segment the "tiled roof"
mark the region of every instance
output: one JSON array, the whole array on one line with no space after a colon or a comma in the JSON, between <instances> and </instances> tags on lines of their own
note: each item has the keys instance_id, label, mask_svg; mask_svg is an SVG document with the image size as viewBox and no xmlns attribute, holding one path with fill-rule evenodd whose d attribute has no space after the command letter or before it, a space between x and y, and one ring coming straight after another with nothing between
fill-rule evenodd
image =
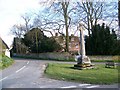
<instances>
[{"instance_id":1,"label":"tiled roof","mask_svg":"<svg viewBox=\"0 0 120 90\"><path fill-rule=\"evenodd\" d=\"M9 49L9 48L5 42L3 41L1 37L0 38L0 48L5 49Z\"/></svg>"},{"instance_id":2,"label":"tiled roof","mask_svg":"<svg viewBox=\"0 0 120 90\"><path fill-rule=\"evenodd\" d=\"M54 36L54 37L59 43L63 43L65 41L65 37L61 36ZM77 42L79 42L79 37L75 36L69 36L69 42L70 42L73 40L71 39L75 39L72 41Z\"/></svg>"}]
</instances>

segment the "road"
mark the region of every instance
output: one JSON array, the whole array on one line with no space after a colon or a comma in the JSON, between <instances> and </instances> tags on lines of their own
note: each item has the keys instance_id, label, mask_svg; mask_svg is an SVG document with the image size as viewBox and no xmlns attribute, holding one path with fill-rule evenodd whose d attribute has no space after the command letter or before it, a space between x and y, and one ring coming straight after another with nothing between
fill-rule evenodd
<instances>
[{"instance_id":1,"label":"road","mask_svg":"<svg viewBox=\"0 0 120 90\"><path fill-rule=\"evenodd\" d=\"M0 74L2 74L2 77L0 79L1 88L118 88L118 85L117 84L113 85L98 85L88 84L84 84L72 82L63 81L51 79L44 76L44 73L45 67L48 62L51 63L55 62L55 61L36 60L24 59L15 59L15 63L11 66L8 68L1 71ZM64 62L59 62L57 60L56 63L66 63Z\"/></svg>"}]
</instances>

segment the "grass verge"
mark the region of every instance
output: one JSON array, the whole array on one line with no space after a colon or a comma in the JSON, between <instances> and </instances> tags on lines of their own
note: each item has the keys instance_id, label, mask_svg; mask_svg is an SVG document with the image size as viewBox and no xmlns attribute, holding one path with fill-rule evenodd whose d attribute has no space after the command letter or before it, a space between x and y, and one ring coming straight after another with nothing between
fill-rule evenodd
<instances>
[{"instance_id":1,"label":"grass verge","mask_svg":"<svg viewBox=\"0 0 120 90\"><path fill-rule=\"evenodd\" d=\"M46 70L45 71L45 75L51 78L62 80L73 81L83 83L98 84L111 84L118 83L118 68L115 69L111 68L105 68L105 65L96 65L96 68L89 70L79 70L71 68L74 66L70 64L57 64L53 63L55 64L48 64L48 66Z\"/></svg>"},{"instance_id":2,"label":"grass verge","mask_svg":"<svg viewBox=\"0 0 120 90\"><path fill-rule=\"evenodd\" d=\"M11 65L13 64L14 60L2 54L1 56L0 54L0 69L2 69L6 68Z\"/></svg>"},{"instance_id":3,"label":"grass verge","mask_svg":"<svg viewBox=\"0 0 120 90\"><path fill-rule=\"evenodd\" d=\"M93 62L105 62L109 60L107 60L90 60ZM120 60L110 60L113 61L116 63L120 63Z\"/></svg>"}]
</instances>

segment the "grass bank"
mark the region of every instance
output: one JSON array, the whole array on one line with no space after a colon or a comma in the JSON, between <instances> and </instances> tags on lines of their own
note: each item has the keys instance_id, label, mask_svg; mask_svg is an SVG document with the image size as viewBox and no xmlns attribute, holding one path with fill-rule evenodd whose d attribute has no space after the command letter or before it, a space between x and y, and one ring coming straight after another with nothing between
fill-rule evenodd
<instances>
[{"instance_id":1,"label":"grass bank","mask_svg":"<svg viewBox=\"0 0 120 90\"><path fill-rule=\"evenodd\" d=\"M62 80L73 81L83 83L98 84L111 84L118 83L118 68L115 69L111 68L105 68L105 65L96 65L96 68L95 69L87 70L79 70L71 68L74 66L70 64L48 64L48 66L46 70L45 71L45 75L51 78Z\"/></svg>"},{"instance_id":2,"label":"grass bank","mask_svg":"<svg viewBox=\"0 0 120 90\"><path fill-rule=\"evenodd\" d=\"M6 68L11 65L13 64L14 60L4 55L1 55L0 53L0 69L2 69Z\"/></svg>"}]
</instances>

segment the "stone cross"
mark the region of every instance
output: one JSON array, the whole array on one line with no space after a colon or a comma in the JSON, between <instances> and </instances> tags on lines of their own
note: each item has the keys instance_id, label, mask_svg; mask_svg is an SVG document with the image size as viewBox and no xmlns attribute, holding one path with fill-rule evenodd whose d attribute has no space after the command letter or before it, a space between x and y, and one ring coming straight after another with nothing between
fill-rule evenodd
<instances>
[{"instance_id":1,"label":"stone cross","mask_svg":"<svg viewBox=\"0 0 120 90\"><path fill-rule=\"evenodd\" d=\"M78 64L91 64L91 63L90 59L86 56L85 48L85 44L83 32L83 25L81 24L79 24L80 36L80 54L81 54L78 60Z\"/></svg>"},{"instance_id":2,"label":"stone cross","mask_svg":"<svg viewBox=\"0 0 120 90\"><path fill-rule=\"evenodd\" d=\"M86 57L85 48L85 43L83 33L83 28L82 24L79 25L80 35L80 46L81 44L80 48L80 52L82 59L85 55Z\"/></svg>"}]
</instances>

